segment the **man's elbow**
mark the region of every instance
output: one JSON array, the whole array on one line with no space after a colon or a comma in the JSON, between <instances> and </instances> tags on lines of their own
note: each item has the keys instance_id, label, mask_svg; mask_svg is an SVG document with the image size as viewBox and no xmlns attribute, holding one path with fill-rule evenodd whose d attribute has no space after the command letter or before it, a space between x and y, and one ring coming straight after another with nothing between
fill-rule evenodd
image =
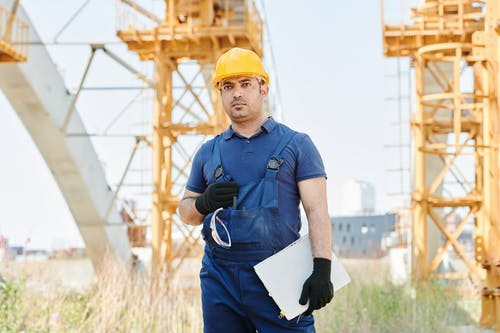
<instances>
[{"instance_id":1,"label":"man's elbow","mask_svg":"<svg viewBox=\"0 0 500 333\"><path fill-rule=\"evenodd\" d=\"M189 224L189 225L193 224L191 220L193 220L192 219L184 207L183 208L181 203L179 206L179 211L178 209L179 216L181 220L184 224Z\"/></svg>"},{"instance_id":2,"label":"man's elbow","mask_svg":"<svg viewBox=\"0 0 500 333\"><path fill-rule=\"evenodd\" d=\"M203 220L203 216L202 216L196 211L191 202L189 202L191 198L183 198L179 204L179 208L178 210L179 216L181 220L184 224L192 225L196 226L201 224Z\"/></svg>"},{"instance_id":3,"label":"man's elbow","mask_svg":"<svg viewBox=\"0 0 500 333\"><path fill-rule=\"evenodd\" d=\"M195 218L192 216L187 216L180 214L179 213L181 221L185 224L189 225L196 226L201 224L201 221L199 221Z\"/></svg>"},{"instance_id":4,"label":"man's elbow","mask_svg":"<svg viewBox=\"0 0 500 333\"><path fill-rule=\"evenodd\" d=\"M181 208L179 207L178 213L181 221L185 224L190 224L189 221L188 217L185 214Z\"/></svg>"}]
</instances>

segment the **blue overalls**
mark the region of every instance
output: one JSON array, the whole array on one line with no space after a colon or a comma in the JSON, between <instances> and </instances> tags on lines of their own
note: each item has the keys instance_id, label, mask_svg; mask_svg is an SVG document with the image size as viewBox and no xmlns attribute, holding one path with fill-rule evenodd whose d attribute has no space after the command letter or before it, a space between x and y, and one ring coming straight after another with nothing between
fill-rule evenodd
<instances>
[{"instance_id":1,"label":"blue overalls","mask_svg":"<svg viewBox=\"0 0 500 333\"><path fill-rule=\"evenodd\" d=\"M280 315L280 311L255 273L253 266L259 262L282 249L297 239L297 234L281 221L278 212L278 185L277 176L282 160L279 156L296 133L290 130L282 138L267 162L265 177L257 182L240 185L236 209L229 207L221 211L217 215L227 228L231 239L231 248L226 248L217 244L211 235L210 222L213 213L207 215L204 220L202 232L206 245L200 273L204 322L204 333L214 333L228 332L232 333L257 331L261 333L273 332L315 332L313 315L303 316L290 320ZM219 144L220 136L214 140L213 154L211 163L215 182L230 181L232 176L224 173ZM217 232L223 242L230 242L226 232L220 223L216 223ZM281 272L285 279L287 272Z\"/></svg>"}]
</instances>

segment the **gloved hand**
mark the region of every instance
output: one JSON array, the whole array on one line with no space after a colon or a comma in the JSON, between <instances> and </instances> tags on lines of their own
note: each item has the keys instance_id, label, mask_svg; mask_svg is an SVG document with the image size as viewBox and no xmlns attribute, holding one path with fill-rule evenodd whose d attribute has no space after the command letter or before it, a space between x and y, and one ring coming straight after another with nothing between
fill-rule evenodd
<instances>
[{"instance_id":1,"label":"gloved hand","mask_svg":"<svg viewBox=\"0 0 500 333\"><path fill-rule=\"evenodd\" d=\"M332 300L334 295L333 285L330 278L331 270L331 260L323 258L314 258L313 263L313 271L309 278L304 283L299 303L305 305L309 298L309 307L302 315L310 315L315 310L322 308Z\"/></svg>"},{"instance_id":2,"label":"gloved hand","mask_svg":"<svg viewBox=\"0 0 500 333\"><path fill-rule=\"evenodd\" d=\"M219 208L223 207L227 207L233 203L233 197L238 195L238 187L237 182L231 181L229 182L223 182L210 184L202 194L196 198L195 202L195 206L198 211L203 215L207 215L209 213L214 211Z\"/></svg>"}]
</instances>

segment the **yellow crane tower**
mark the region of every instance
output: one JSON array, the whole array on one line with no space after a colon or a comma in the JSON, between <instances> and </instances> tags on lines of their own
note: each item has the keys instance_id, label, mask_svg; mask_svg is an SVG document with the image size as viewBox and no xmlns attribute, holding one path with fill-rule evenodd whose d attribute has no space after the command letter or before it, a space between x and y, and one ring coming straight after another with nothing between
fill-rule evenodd
<instances>
[{"instance_id":1,"label":"yellow crane tower","mask_svg":"<svg viewBox=\"0 0 500 333\"><path fill-rule=\"evenodd\" d=\"M416 108L411 120L414 148L414 185L412 199L413 247L412 275L416 282L426 280L431 275L446 279L469 279L482 293L482 310L480 326L500 328L500 242L499 161L500 121L498 105L499 89L499 29L500 7L498 0L426 0L412 10L413 25L383 25L384 55L390 57L410 57L415 70L416 82ZM450 246L466 268L464 272L450 272L438 273L438 268ZM470 258L458 240L469 220L474 221L474 248L475 258ZM461 221L451 226L446 220L445 209L452 212L460 209L464 215ZM446 191L444 185L445 179L456 179L461 186L461 191ZM474 87L468 90L462 77L465 72L470 72ZM464 164L474 168L472 176L468 177ZM441 247L434 245L439 238L444 240Z\"/></svg>"},{"instance_id":2,"label":"yellow crane tower","mask_svg":"<svg viewBox=\"0 0 500 333\"><path fill-rule=\"evenodd\" d=\"M0 63L17 62L23 62L27 60L27 48L28 28L27 24L21 21L16 15L20 0L16 0L13 5L10 11L1 6L0 7Z\"/></svg>"},{"instance_id":3,"label":"yellow crane tower","mask_svg":"<svg viewBox=\"0 0 500 333\"><path fill-rule=\"evenodd\" d=\"M131 0L121 0L121 3L147 18L155 25L151 28L140 28L128 22L116 33L120 39L127 44L129 50L136 52L143 61L155 61L155 92L153 122L154 186L153 192L152 235L153 267L166 269L168 273L174 272L199 239L179 221L176 211L180 199L172 190L175 173L184 173L187 165L177 166L172 158L173 147L181 137L191 134L215 135L228 126L229 122L223 110L218 94L211 86L212 71L216 60L220 54L230 48L237 46L251 49L261 56L263 35L262 22L253 0L165 0L165 10L162 18ZM183 74L182 64L188 60L197 62L206 85L204 88L211 92L209 101L204 101ZM183 95L191 93L199 108L191 108L173 99L172 93L174 72L184 84ZM183 231L185 240L176 248L172 241L172 230L174 226ZM191 122L187 121L185 115L190 115ZM182 113L181 117L173 116Z\"/></svg>"}]
</instances>

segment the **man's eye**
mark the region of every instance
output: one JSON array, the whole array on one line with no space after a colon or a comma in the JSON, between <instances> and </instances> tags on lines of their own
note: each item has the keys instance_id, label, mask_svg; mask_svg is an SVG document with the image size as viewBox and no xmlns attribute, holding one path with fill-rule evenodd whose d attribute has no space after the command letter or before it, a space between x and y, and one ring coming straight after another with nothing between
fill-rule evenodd
<instances>
[{"instance_id":1,"label":"man's eye","mask_svg":"<svg viewBox=\"0 0 500 333\"><path fill-rule=\"evenodd\" d=\"M242 87L246 87L245 88L250 86L251 84L248 82L244 82L243 84L242 82Z\"/></svg>"},{"instance_id":2,"label":"man's eye","mask_svg":"<svg viewBox=\"0 0 500 333\"><path fill-rule=\"evenodd\" d=\"M232 87L228 85L224 85L226 86L223 86L223 90L227 90L226 91L231 89Z\"/></svg>"}]
</instances>

